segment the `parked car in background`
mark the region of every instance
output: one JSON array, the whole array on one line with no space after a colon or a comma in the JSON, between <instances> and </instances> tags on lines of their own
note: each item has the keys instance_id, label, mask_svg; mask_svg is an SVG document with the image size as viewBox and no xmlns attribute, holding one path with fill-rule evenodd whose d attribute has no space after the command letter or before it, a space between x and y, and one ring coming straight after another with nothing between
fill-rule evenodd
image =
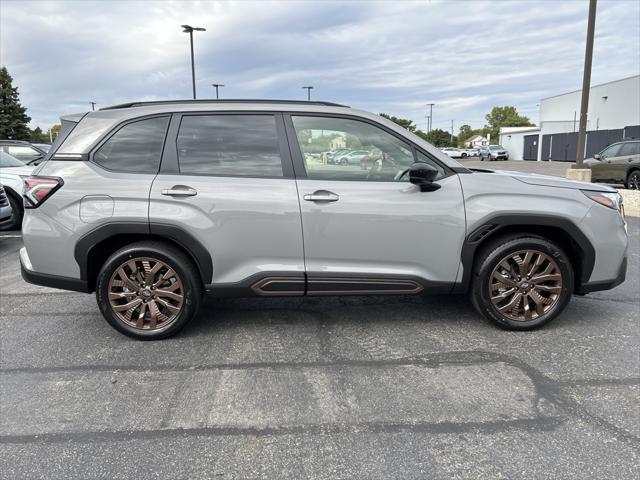
<instances>
[{"instance_id":1,"label":"parked car in background","mask_svg":"<svg viewBox=\"0 0 640 480\"><path fill-rule=\"evenodd\" d=\"M463 153L460 149L453 147L443 147L442 149L441 147L441 151L447 155L452 158L461 158ZM464 155L466 158L466 153Z\"/></svg>"},{"instance_id":2,"label":"parked car in background","mask_svg":"<svg viewBox=\"0 0 640 480\"><path fill-rule=\"evenodd\" d=\"M51 154L24 182L25 211L20 259L23 278L29 283L94 293L103 316L117 330L138 339L159 339L175 334L196 315L204 291L216 295L281 296L467 293L478 312L503 329L524 330L540 327L559 315L574 295L610 289L625 281L628 241L620 195L611 187L541 175L470 170L402 127L377 115L340 105L318 102L227 100L134 103L63 117L59 143ZM304 155L318 149L303 140L320 136L328 130L383 152L370 170L323 164Z\"/></svg>"},{"instance_id":3,"label":"parked car in background","mask_svg":"<svg viewBox=\"0 0 640 480\"><path fill-rule=\"evenodd\" d=\"M370 155L370 152L365 150L356 150L338 155L334 157L334 163L342 165L360 164L361 160Z\"/></svg>"},{"instance_id":4,"label":"parked car in background","mask_svg":"<svg viewBox=\"0 0 640 480\"><path fill-rule=\"evenodd\" d=\"M500 145L490 145L488 146L484 146L479 149L479 156L481 161L492 161L507 160L509 159L509 155L506 149Z\"/></svg>"},{"instance_id":5,"label":"parked car in background","mask_svg":"<svg viewBox=\"0 0 640 480\"><path fill-rule=\"evenodd\" d=\"M37 148L41 150L46 153L50 150L51 146L50 144L37 143L33 143L32 145Z\"/></svg>"},{"instance_id":6,"label":"parked car in background","mask_svg":"<svg viewBox=\"0 0 640 480\"><path fill-rule=\"evenodd\" d=\"M592 181L608 183L623 183L627 188L636 190L640 189L640 140L635 139L618 142L610 145L591 158L584 160L584 166L592 170Z\"/></svg>"},{"instance_id":7,"label":"parked car in background","mask_svg":"<svg viewBox=\"0 0 640 480\"><path fill-rule=\"evenodd\" d=\"M2 185L0 183L0 230L11 224L12 220L12 208L10 204L6 193Z\"/></svg>"},{"instance_id":8,"label":"parked car in background","mask_svg":"<svg viewBox=\"0 0 640 480\"><path fill-rule=\"evenodd\" d=\"M4 152L19 160L24 164L31 165L31 164L36 165L44 158L48 150L45 149L25 141L11 140L0 140L0 151Z\"/></svg>"},{"instance_id":9,"label":"parked car in background","mask_svg":"<svg viewBox=\"0 0 640 480\"><path fill-rule=\"evenodd\" d=\"M22 162L14 157L0 150L0 182L4 187L7 198L13 212L12 220L8 222L0 227L5 230L15 230L20 229L22 221L24 209L23 205L22 194L24 179L31 174L35 167L34 165L26 165Z\"/></svg>"}]
</instances>

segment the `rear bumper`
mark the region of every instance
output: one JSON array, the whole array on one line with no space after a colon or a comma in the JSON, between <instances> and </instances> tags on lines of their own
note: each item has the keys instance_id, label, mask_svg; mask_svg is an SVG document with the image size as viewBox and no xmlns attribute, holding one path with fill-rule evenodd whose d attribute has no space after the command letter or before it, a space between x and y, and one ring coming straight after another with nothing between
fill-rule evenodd
<instances>
[{"instance_id":1,"label":"rear bumper","mask_svg":"<svg viewBox=\"0 0 640 480\"><path fill-rule=\"evenodd\" d=\"M21 275L24 280L29 283L41 286L86 293L90 293L87 282L83 280L72 278L40 273L32 270L32 266L25 248L23 247L20 252Z\"/></svg>"},{"instance_id":2,"label":"rear bumper","mask_svg":"<svg viewBox=\"0 0 640 480\"><path fill-rule=\"evenodd\" d=\"M576 292L579 295L583 295L594 292L612 289L624 282L626 277L627 265L627 257L624 257L621 264L619 269L618 274L614 279L610 280L591 282L579 286Z\"/></svg>"}]
</instances>

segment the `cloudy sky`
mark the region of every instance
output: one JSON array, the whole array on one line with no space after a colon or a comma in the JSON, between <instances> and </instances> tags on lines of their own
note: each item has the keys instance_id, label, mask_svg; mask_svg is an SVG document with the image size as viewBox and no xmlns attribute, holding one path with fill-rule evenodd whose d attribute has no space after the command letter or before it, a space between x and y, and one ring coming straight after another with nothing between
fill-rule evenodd
<instances>
[{"instance_id":1,"label":"cloudy sky","mask_svg":"<svg viewBox=\"0 0 640 480\"><path fill-rule=\"evenodd\" d=\"M190 2L184 1L36 1L0 0L0 61L10 70L33 124L46 129L64 113L88 110L91 100L102 106L135 100L191 98L191 86L188 35L181 32L181 23L205 27L208 31L195 33L197 97L210 99L215 93L210 83L223 83L222 97L306 99L302 85L314 85L313 98L343 103L368 110L411 118L425 129L426 102L435 102L433 128L457 129L463 123L482 127L485 113L494 105L513 105L536 122L539 99L581 87L588 0L521 0L379 1ZM640 73L640 0L599 0L598 5L592 85Z\"/></svg>"}]
</instances>

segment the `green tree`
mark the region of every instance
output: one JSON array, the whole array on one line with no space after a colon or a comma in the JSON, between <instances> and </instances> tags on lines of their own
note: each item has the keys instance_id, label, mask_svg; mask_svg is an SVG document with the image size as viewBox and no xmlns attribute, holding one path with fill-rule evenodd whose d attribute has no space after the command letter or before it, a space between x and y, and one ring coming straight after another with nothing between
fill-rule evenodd
<instances>
[{"instance_id":1,"label":"green tree","mask_svg":"<svg viewBox=\"0 0 640 480\"><path fill-rule=\"evenodd\" d=\"M423 138L436 147L440 147L457 146L457 137L454 135L452 139L451 133L441 129L434 129L424 135Z\"/></svg>"},{"instance_id":2,"label":"green tree","mask_svg":"<svg viewBox=\"0 0 640 480\"><path fill-rule=\"evenodd\" d=\"M415 132L417 127L412 120L397 117L388 115L389 114L381 113L379 115L385 118L390 120L408 130L411 132Z\"/></svg>"},{"instance_id":3,"label":"green tree","mask_svg":"<svg viewBox=\"0 0 640 480\"><path fill-rule=\"evenodd\" d=\"M471 126L465 124L460 127L458 136L458 140L461 144L476 133L471 127Z\"/></svg>"},{"instance_id":4,"label":"green tree","mask_svg":"<svg viewBox=\"0 0 640 480\"><path fill-rule=\"evenodd\" d=\"M497 143L499 140L499 131L501 127L512 127L535 126L528 117L520 115L515 107L511 106L497 106L492 108L491 112L485 116L487 123L485 126L486 133L490 133L492 143Z\"/></svg>"},{"instance_id":5,"label":"green tree","mask_svg":"<svg viewBox=\"0 0 640 480\"><path fill-rule=\"evenodd\" d=\"M0 68L0 138L6 139L27 140L30 138L30 131L27 125L31 119L26 113L26 108L21 105L19 100L18 89L11 84L13 80L5 66Z\"/></svg>"},{"instance_id":6,"label":"green tree","mask_svg":"<svg viewBox=\"0 0 640 480\"><path fill-rule=\"evenodd\" d=\"M40 127L36 127L36 128L30 131L30 135L29 140L32 143L49 143L50 140L48 132L43 132L41 128Z\"/></svg>"}]
</instances>

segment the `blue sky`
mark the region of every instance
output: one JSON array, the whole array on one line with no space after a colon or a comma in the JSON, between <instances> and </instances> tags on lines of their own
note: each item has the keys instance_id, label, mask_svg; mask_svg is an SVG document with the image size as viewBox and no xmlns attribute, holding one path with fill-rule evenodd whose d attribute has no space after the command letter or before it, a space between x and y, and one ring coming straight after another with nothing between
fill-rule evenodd
<instances>
[{"instance_id":1,"label":"blue sky","mask_svg":"<svg viewBox=\"0 0 640 480\"><path fill-rule=\"evenodd\" d=\"M306 99L302 85L314 85L313 98L344 103L358 108L410 118L425 128L426 103L435 102L433 127L446 129L466 123L476 127L483 126L485 114L495 105L513 105L536 122L539 99L581 87L588 0L415 1L287 2L88 1L37 2L0 0L0 60L10 71L34 125L47 129L61 114L86 110L92 100L100 107L133 100L191 98L191 84L188 36L180 30L181 23L208 28L195 35L198 98L213 98L212 82L226 84L220 93L223 98L271 98ZM600 0L598 6L592 85L640 74L640 0Z\"/></svg>"}]
</instances>

